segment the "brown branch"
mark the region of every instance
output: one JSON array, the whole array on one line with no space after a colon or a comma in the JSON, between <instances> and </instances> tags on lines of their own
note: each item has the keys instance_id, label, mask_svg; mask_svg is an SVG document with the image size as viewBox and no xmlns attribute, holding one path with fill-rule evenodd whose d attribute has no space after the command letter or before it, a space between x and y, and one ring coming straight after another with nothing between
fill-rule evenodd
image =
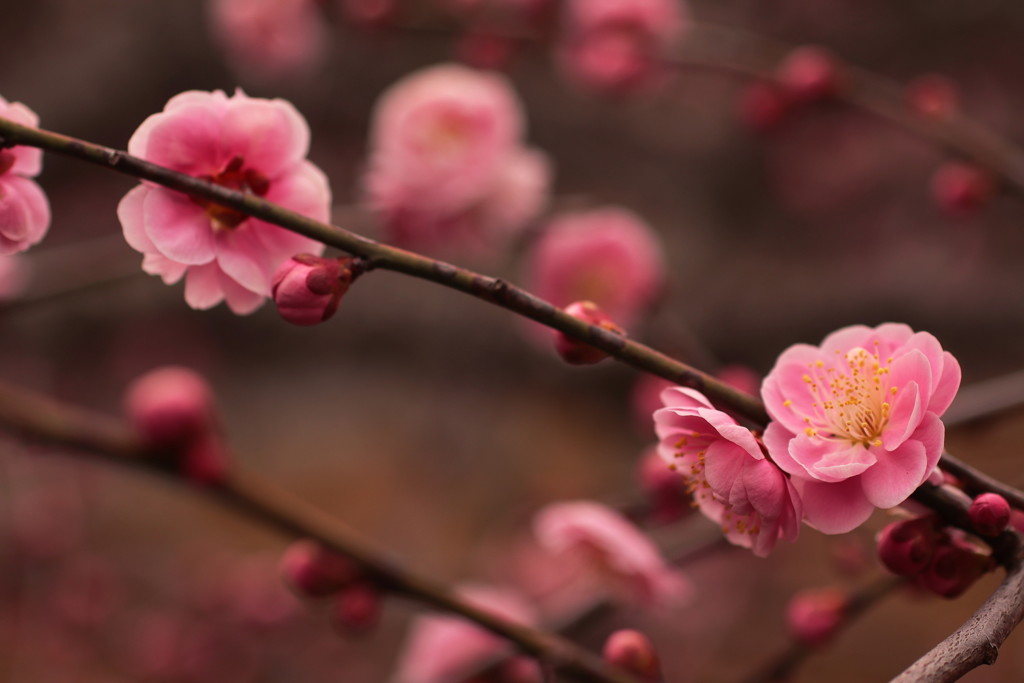
<instances>
[{"instance_id":1,"label":"brown branch","mask_svg":"<svg viewBox=\"0 0 1024 683\"><path fill-rule=\"evenodd\" d=\"M230 508L289 536L312 539L354 560L384 588L422 603L463 617L507 639L524 652L550 663L560 673L577 680L598 683L638 683L633 676L611 669L598 657L560 637L506 620L463 600L446 587L402 569L333 518L258 476L235 470L222 484L201 490ZM122 422L8 385L0 383L0 424L25 439L92 454L114 463L139 467L183 481L160 462L166 462L162 454L151 450Z\"/></svg>"}]
</instances>

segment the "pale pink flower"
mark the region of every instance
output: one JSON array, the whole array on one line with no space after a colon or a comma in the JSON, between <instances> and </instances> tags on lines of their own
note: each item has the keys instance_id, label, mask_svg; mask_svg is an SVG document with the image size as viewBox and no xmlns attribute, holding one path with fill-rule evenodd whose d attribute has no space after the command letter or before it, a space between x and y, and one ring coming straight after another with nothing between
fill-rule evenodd
<instances>
[{"instance_id":1,"label":"pale pink flower","mask_svg":"<svg viewBox=\"0 0 1024 683\"><path fill-rule=\"evenodd\" d=\"M611 207L563 214L551 222L534 245L528 257L526 283L530 291L558 306L563 307L575 301L591 301L598 305L611 319L628 330L653 302L664 286L665 270L659 238L638 216L625 209Z\"/></svg>"},{"instance_id":2,"label":"pale pink flower","mask_svg":"<svg viewBox=\"0 0 1024 683\"><path fill-rule=\"evenodd\" d=\"M666 60L686 31L689 21L679 0L569 0L566 6L565 34L559 52L561 64L569 76L585 86L615 93L625 92L656 83L667 73Z\"/></svg>"},{"instance_id":3,"label":"pale pink flower","mask_svg":"<svg viewBox=\"0 0 1024 683\"><path fill-rule=\"evenodd\" d=\"M719 524L730 542L750 549L758 556L767 556L780 539L796 540L802 515L801 501L789 479L773 462L765 457L755 435L727 414L714 408L703 395L693 389L674 387L662 392L663 408L653 413L661 457L684 478L701 512Z\"/></svg>"},{"instance_id":4,"label":"pale pink flower","mask_svg":"<svg viewBox=\"0 0 1024 683\"><path fill-rule=\"evenodd\" d=\"M539 544L549 551L579 566L583 576L598 583L615 598L623 602L643 607L651 607L678 604L688 598L692 591L689 581L679 572L668 565L652 541L620 514L606 505L588 501L574 501L549 505L537 513L534 519L534 532Z\"/></svg>"},{"instance_id":5,"label":"pale pink flower","mask_svg":"<svg viewBox=\"0 0 1024 683\"><path fill-rule=\"evenodd\" d=\"M550 171L546 155L523 146L524 123L521 107L508 81L502 76L455 65L440 65L412 74L385 91L374 110L369 163L364 184L368 203L380 218L391 239L405 243L479 249L507 238L539 213L546 200Z\"/></svg>"},{"instance_id":6,"label":"pale pink flower","mask_svg":"<svg viewBox=\"0 0 1024 683\"><path fill-rule=\"evenodd\" d=\"M48 200L39 185L31 179L42 171L42 149L24 146L15 146L8 148L0 148L0 256L24 251L41 240L49 228L51 217ZM39 119L33 111L19 102L9 102L0 96L0 117L26 126L37 127Z\"/></svg>"},{"instance_id":7,"label":"pale pink flower","mask_svg":"<svg viewBox=\"0 0 1024 683\"><path fill-rule=\"evenodd\" d=\"M890 508L903 502L933 471L943 451L944 428L940 418L953 399L960 382L960 366L950 353L944 352L935 337L902 324L887 323L875 328L853 325L828 335L819 347L799 343L784 351L763 383L762 396L772 420L763 438L771 456L782 469L790 473L802 498L807 522L824 533L844 533L866 521L874 508Z\"/></svg>"},{"instance_id":8,"label":"pale pink flower","mask_svg":"<svg viewBox=\"0 0 1024 683\"><path fill-rule=\"evenodd\" d=\"M511 651L506 641L476 625L459 617L430 615L418 618L413 625L392 683L450 683L474 673L473 669ZM457 590L461 597L480 608L516 623L531 626L537 621L534 609L513 591L482 585L466 585Z\"/></svg>"},{"instance_id":9,"label":"pale pink flower","mask_svg":"<svg viewBox=\"0 0 1024 683\"><path fill-rule=\"evenodd\" d=\"M327 29L316 0L211 0L209 6L212 34L221 45L234 68L253 79L272 80L294 76L312 70L324 56L328 34Z\"/></svg>"},{"instance_id":10,"label":"pale pink flower","mask_svg":"<svg viewBox=\"0 0 1024 683\"><path fill-rule=\"evenodd\" d=\"M230 98L221 91L210 92L190 91L173 97L162 112L148 117L131 138L128 149L131 154L169 168L260 197L317 220L329 220L331 195L325 174L305 158L309 148L309 129L303 117L287 101L250 98L239 90ZM185 299L192 308L207 309L225 300L233 312L244 315L258 308L270 293L272 275L282 263L297 252L322 253L323 244L227 208L144 182L129 192L118 205L118 215L128 244L144 254L143 269L171 284L185 277Z\"/></svg>"}]
</instances>

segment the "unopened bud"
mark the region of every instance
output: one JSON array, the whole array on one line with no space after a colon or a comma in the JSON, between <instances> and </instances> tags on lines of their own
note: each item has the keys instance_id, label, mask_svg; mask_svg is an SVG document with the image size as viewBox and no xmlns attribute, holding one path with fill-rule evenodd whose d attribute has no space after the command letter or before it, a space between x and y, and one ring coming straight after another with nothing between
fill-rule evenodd
<instances>
[{"instance_id":1,"label":"unopened bud","mask_svg":"<svg viewBox=\"0 0 1024 683\"><path fill-rule=\"evenodd\" d=\"M939 535L936 529L934 519L929 516L895 522L885 527L880 533L878 539L878 553L883 564L895 574L903 576L914 576L926 568L931 560L939 540Z\"/></svg>"},{"instance_id":2,"label":"unopened bud","mask_svg":"<svg viewBox=\"0 0 1024 683\"><path fill-rule=\"evenodd\" d=\"M160 448L178 448L213 430L215 416L212 393L207 383L198 373L183 367L170 366L151 371L139 377L131 384L125 394L124 405L127 416L149 445Z\"/></svg>"},{"instance_id":3,"label":"unopened bud","mask_svg":"<svg viewBox=\"0 0 1024 683\"><path fill-rule=\"evenodd\" d=\"M189 480L195 483L206 485L213 485L223 481L228 471L229 459L224 441L220 435L214 432L210 432L190 443L184 448L179 465L181 473Z\"/></svg>"},{"instance_id":4,"label":"unopened bud","mask_svg":"<svg viewBox=\"0 0 1024 683\"><path fill-rule=\"evenodd\" d=\"M968 513L973 529L983 535L996 536L1006 529L1010 521L1011 511L1009 504L1001 495L993 493L985 493L976 497L970 506Z\"/></svg>"},{"instance_id":5,"label":"unopened bud","mask_svg":"<svg viewBox=\"0 0 1024 683\"><path fill-rule=\"evenodd\" d=\"M342 10L346 19L355 25L367 28L383 28L390 24L394 18L397 11L396 0L342 0Z\"/></svg>"},{"instance_id":6,"label":"unopened bud","mask_svg":"<svg viewBox=\"0 0 1024 683\"><path fill-rule=\"evenodd\" d=\"M992 560L989 556L983 555L967 542L956 539L949 539L949 541L940 545L936 550L929 566L919 575L918 580L922 586L939 595L948 598L955 598L962 594L981 576L991 568Z\"/></svg>"},{"instance_id":7,"label":"unopened bud","mask_svg":"<svg viewBox=\"0 0 1024 683\"><path fill-rule=\"evenodd\" d=\"M374 627L379 619L381 607L381 595L379 589L369 582L359 582L345 588L335 597L332 614L334 625L343 632L349 635L362 635Z\"/></svg>"},{"instance_id":8,"label":"unopened bud","mask_svg":"<svg viewBox=\"0 0 1024 683\"><path fill-rule=\"evenodd\" d=\"M739 114L742 121L747 127L757 133L767 133L778 128L786 118L790 110L790 100L786 93L775 83L760 81L752 84L746 88L741 97L739 104Z\"/></svg>"},{"instance_id":9,"label":"unopened bud","mask_svg":"<svg viewBox=\"0 0 1024 683\"><path fill-rule=\"evenodd\" d=\"M288 584L302 594L313 597L328 595L337 592L350 585L362 575L359 569L350 559L326 549L313 541L304 539L292 543L283 555L280 567L281 572Z\"/></svg>"},{"instance_id":10,"label":"unopened bud","mask_svg":"<svg viewBox=\"0 0 1024 683\"><path fill-rule=\"evenodd\" d=\"M587 365L596 363L607 357L607 353L591 345L568 336L560 332L556 332L555 344L557 352L568 363L575 365ZM588 301L579 301L571 304L564 309L566 313L583 321L614 333L624 335L625 331L611 320L595 303Z\"/></svg>"},{"instance_id":11,"label":"unopened bud","mask_svg":"<svg viewBox=\"0 0 1024 683\"><path fill-rule=\"evenodd\" d=\"M836 588L829 588L805 590L798 593L790 600L787 609L787 621L790 632L797 641L810 646L819 646L830 640L844 620L849 603L846 593Z\"/></svg>"},{"instance_id":12,"label":"unopened bud","mask_svg":"<svg viewBox=\"0 0 1024 683\"><path fill-rule=\"evenodd\" d=\"M605 661L627 672L638 675L643 680L655 683L662 680L660 662L652 642L647 636L638 631L625 629L614 632L605 643L602 655Z\"/></svg>"},{"instance_id":13,"label":"unopened bud","mask_svg":"<svg viewBox=\"0 0 1024 683\"><path fill-rule=\"evenodd\" d=\"M355 277L352 267L353 259L328 259L306 254L299 254L286 261L276 272L272 281L272 296L282 318L296 325L307 326L317 324L330 318L336 311L342 297Z\"/></svg>"},{"instance_id":14,"label":"unopened bud","mask_svg":"<svg viewBox=\"0 0 1024 683\"><path fill-rule=\"evenodd\" d=\"M996 189L995 181L989 172L972 164L960 162L948 162L937 169L932 178L931 190L934 201L943 210L953 215L968 215L985 206L994 196Z\"/></svg>"},{"instance_id":15,"label":"unopened bud","mask_svg":"<svg viewBox=\"0 0 1024 683\"><path fill-rule=\"evenodd\" d=\"M831 53L821 47L813 46L803 46L793 49L779 66L777 73L778 81L787 93L797 102L810 102L823 100L835 96L841 89L841 76L837 61Z\"/></svg>"}]
</instances>

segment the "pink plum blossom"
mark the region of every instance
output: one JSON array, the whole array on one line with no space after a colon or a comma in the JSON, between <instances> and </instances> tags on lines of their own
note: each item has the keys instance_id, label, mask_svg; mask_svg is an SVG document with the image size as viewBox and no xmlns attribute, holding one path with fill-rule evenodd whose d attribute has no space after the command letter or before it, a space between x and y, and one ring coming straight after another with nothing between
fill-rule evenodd
<instances>
[{"instance_id":1,"label":"pink plum blossom","mask_svg":"<svg viewBox=\"0 0 1024 683\"><path fill-rule=\"evenodd\" d=\"M288 101L250 98L239 90L230 98L223 92L188 91L170 99L163 112L148 117L131 138L128 152L143 159L235 190L250 193L319 221L329 220L331 195L326 176L305 158L309 148L309 129L303 118ZM128 244L144 254L143 269L171 284L185 278L185 299L192 308L207 309L224 300L234 313L247 314L258 308L270 293L272 275L282 263L297 252L322 253L323 244L227 208L144 182L129 192L118 205L118 215Z\"/></svg>"},{"instance_id":2,"label":"pink plum blossom","mask_svg":"<svg viewBox=\"0 0 1024 683\"><path fill-rule=\"evenodd\" d=\"M692 389L677 387L663 390L662 400L665 407L653 413L661 457L684 478L701 512L719 524L730 542L752 550L758 556L767 556L780 539L796 540L802 515L801 500L789 478L770 460L766 458L758 441L750 430L737 424L731 416L714 408L703 395Z\"/></svg>"},{"instance_id":3,"label":"pink plum blossom","mask_svg":"<svg viewBox=\"0 0 1024 683\"><path fill-rule=\"evenodd\" d=\"M327 29L315 0L212 0L209 5L212 34L224 49L231 64L241 73L254 78L275 80L304 73L312 69L324 55L328 37Z\"/></svg>"},{"instance_id":4,"label":"pink plum blossom","mask_svg":"<svg viewBox=\"0 0 1024 683\"><path fill-rule=\"evenodd\" d=\"M591 301L601 308L608 317L628 330L652 303L664 286L665 270L660 242L651 228L632 212L616 207L600 209L563 214L551 222L534 245L528 257L527 288L542 298L563 307L574 301Z\"/></svg>"},{"instance_id":5,"label":"pink plum blossom","mask_svg":"<svg viewBox=\"0 0 1024 683\"><path fill-rule=\"evenodd\" d=\"M522 144L524 125L522 110L511 86L503 76L448 64L424 69L401 80L382 95L373 114L370 155L365 182L366 199L392 240L408 244L448 246L469 250L485 248L512 235L540 212L546 201L550 172L547 156Z\"/></svg>"},{"instance_id":6,"label":"pink plum blossom","mask_svg":"<svg viewBox=\"0 0 1024 683\"><path fill-rule=\"evenodd\" d=\"M42 240L49 228L51 217L48 200L39 185L32 179L42 171L42 150L24 146L14 146L9 148L0 148L0 255L8 255L23 251ZM0 117L26 126L37 127L39 121L38 116L26 106L18 102L9 102L0 96Z\"/></svg>"},{"instance_id":7,"label":"pink plum blossom","mask_svg":"<svg viewBox=\"0 0 1024 683\"><path fill-rule=\"evenodd\" d=\"M643 533L616 511L605 505L588 501L574 501L549 505L538 512L534 519L534 532L539 544L549 551L579 566L583 575L598 582L614 597L626 603L648 608L680 603L690 596L692 589L687 579L668 565L654 544Z\"/></svg>"},{"instance_id":8,"label":"pink plum blossom","mask_svg":"<svg viewBox=\"0 0 1024 683\"><path fill-rule=\"evenodd\" d=\"M507 643L497 636L470 622L458 617L430 615L418 618L413 625L392 683L449 683L473 673L473 668L484 664L509 650ZM515 623L531 626L537 621L534 609L514 592L490 586L471 584L458 589L460 596L472 604Z\"/></svg>"},{"instance_id":9,"label":"pink plum blossom","mask_svg":"<svg viewBox=\"0 0 1024 683\"><path fill-rule=\"evenodd\" d=\"M940 418L953 399L960 382L960 366L930 333L913 331L907 325L890 323L874 328L853 325L828 335L819 347L799 343L783 352L762 385L762 396L772 420L763 436L770 455L781 468L790 474L803 500L806 522L825 533L844 533L866 521L874 508L890 508L903 502L934 470L943 450L944 428Z\"/></svg>"},{"instance_id":10,"label":"pink plum blossom","mask_svg":"<svg viewBox=\"0 0 1024 683\"><path fill-rule=\"evenodd\" d=\"M686 31L688 19L679 0L569 0L566 6L565 32L560 51L560 63L571 78L587 87L613 93L622 93L655 83L666 73L665 60Z\"/></svg>"}]
</instances>

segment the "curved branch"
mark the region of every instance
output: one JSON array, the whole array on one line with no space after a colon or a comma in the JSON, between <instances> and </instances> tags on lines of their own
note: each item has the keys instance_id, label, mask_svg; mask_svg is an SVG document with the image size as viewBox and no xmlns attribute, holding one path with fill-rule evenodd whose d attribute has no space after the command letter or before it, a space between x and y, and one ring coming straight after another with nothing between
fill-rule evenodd
<instances>
[{"instance_id":1,"label":"curved branch","mask_svg":"<svg viewBox=\"0 0 1024 683\"><path fill-rule=\"evenodd\" d=\"M599 658L558 636L509 621L463 600L446 587L402 569L347 528L328 515L254 474L234 470L220 485L201 488L203 492L227 506L287 535L314 540L354 560L384 588L433 607L459 615L507 639L523 651L551 664L558 672L576 680L598 683L638 683L634 677L612 669ZM83 451L118 464L134 466L181 480L166 464L165 454L153 452L122 422L8 385L0 383L0 423L21 437L51 445Z\"/></svg>"}]
</instances>

